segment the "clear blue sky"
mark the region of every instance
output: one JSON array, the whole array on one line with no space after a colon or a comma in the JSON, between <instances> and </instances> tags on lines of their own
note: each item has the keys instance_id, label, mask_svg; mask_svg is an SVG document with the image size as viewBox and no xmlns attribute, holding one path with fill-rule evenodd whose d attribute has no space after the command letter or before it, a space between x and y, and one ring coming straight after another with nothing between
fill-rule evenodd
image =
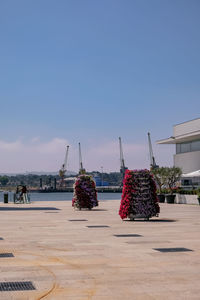
<instances>
[{"instance_id":1,"label":"clear blue sky","mask_svg":"<svg viewBox=\"0 0 200 300\"><path fill-rule=\"evenodd\" d=\"M49 144L54 139L66 140L75 147L80 140L86 152L92 147L110 144L120 136L127 145L145 145L147 131L151 132L153 142L171 135L173 124L200 117L200 105L200 4L199 0L143 0L33 0L0 0L0 101L1 105L0 130L0 139L4 149L19 140L25 146L30 145L30 140L37 137L41 142ZM15 161L11 154L2 154L0 145L0 155L4 161L8 159L10 172ZM35 168L48 169L47 165L40 165ZM62 160L64 154L60 152L58 161ZM164 151L164 146L160 146L159 151ZM171 160L171 151L166 160ZM31 150L30 159L34 160ZM56 168L57 161L51 168ZM32 167L27 164L26 169Z\"/></svg>"}]
</instances>

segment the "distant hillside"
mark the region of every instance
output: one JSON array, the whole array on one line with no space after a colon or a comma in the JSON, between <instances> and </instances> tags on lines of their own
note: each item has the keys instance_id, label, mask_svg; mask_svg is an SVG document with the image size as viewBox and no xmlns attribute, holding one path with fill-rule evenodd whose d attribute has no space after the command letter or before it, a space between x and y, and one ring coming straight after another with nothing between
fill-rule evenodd
<instances>
[{"instance_id":1,"label":"distant hillside","mask_svg":"<svg viewBox=\"0 0 200 300\"><path fill-rule=\"evenodd\" d=\"M29 175L29 174L33 175L37 175L39 176L44 175L48 175L57 176L58 174L58 172L51 172L39 171L41 172L37 171L29 171L31 172L17 173L0 173L0 176L10 176L25 175ZM71 171L67 171L66 175L68 176L75 175L78 173Z\"/></svg>"}]
</instances>

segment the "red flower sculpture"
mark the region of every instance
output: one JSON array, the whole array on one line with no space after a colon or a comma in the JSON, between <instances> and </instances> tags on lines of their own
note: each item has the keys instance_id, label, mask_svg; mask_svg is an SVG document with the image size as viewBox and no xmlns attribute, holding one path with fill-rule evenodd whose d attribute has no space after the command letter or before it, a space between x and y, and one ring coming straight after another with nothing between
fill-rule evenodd
<instances>
[{"instance_id":1,"label":"red flower sculpture","mask_svg":"<svg viewBox=\"0 0 200 300\"><path fill-rule=\"evenodd\" d=\"M158 203L158 199L156 193L156 185L154 180L150 172L146 170L126 170L124 179L123 183L123 187L121 203L119 211L119 214L122 219L129 217L130 215L143 217L148 218L159 215L160 209Z\"/></svg>"}]
</instances>

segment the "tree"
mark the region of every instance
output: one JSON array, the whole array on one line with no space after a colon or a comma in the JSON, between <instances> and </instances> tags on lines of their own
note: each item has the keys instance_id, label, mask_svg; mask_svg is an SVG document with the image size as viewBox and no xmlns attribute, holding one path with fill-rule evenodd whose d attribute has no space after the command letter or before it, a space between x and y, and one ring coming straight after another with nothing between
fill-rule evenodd
<instances>
[{"instance_id":1,"label":"tree","mask_svg":"<svg viewBox=\"0 0 200 300\"><path fill-rule=\"evenodd\" d=\"M170 167L166 168L166 183L169 189L170 189L171 195L173 192L173 188L176 187L176 184L179 179L180 179L182 172L182 170L178 167L173 167L169 168Z\"/></svg>"},{"instance_id":2,"label":"tree","mask_svg":"<svg viewBox=\"0 0 200 300\"><path fill-rule=\"evenodd\" d=\"M161 168L156 168L151 171L153 174L158 187L159 193L160 195L161 193L162 187L166 185L167 181L167 169L169 168L163 167L159 167Z\"/></svg>"},{"instance_id":3,"label":"tree","mask_svg":"<svg viewBox=\"0 0 200 300\"><path fill-rule=\"evenodd\" d=\"M0 182L2 186L6 186L9 181L9 178L6 176L1 176L0 178Z\"/></svg>"}]
</instances>

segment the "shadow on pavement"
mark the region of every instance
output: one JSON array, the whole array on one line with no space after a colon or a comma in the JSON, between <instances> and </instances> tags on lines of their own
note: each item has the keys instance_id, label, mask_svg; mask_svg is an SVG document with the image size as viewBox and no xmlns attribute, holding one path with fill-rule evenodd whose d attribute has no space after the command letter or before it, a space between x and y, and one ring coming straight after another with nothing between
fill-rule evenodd
<instances>
[{"instance_id":1,"label":"shadow on pavement","mask_svg":"<svg viewBox=\"0 0 200 300\"><path fill-rule=\"evenodd\" d=\"M90 211L107 211L107 209L93 209Z\"/></svg>"},{"instance_id":2,"label":"shadow on pavement","mask_svg":"<svg viewBox=\"0 0 200 300\"><path fill-rule=\"evenodd\" d=\"M4 211L31 211L38 210L36 211L43 210L60 210L60 209L53 207L0 207L0 212L1 210Z\"/></svg>"},{"instance_id":3,"label":"shadow on pavement","mask_svg":"<svg viewBox=\"0 0 200 300\"><path fill-rule=\"evenodd\" d=\"M168 219L150 219L149 222L175 222L178 220Z\"/></svg>"},{"instance_id":4,"label":"shadow on pavement","mask_svg":"<svg viewBox=\"0 0 200 300\"><path fill-rule=\"evenodd\" d=\"M149 219L148 221L142 218L140 219L136 219L132 221L133 220L124 220L122 221L129 222L175 222L178 220L168 219Z\"/></svg>"}]
</instances>

